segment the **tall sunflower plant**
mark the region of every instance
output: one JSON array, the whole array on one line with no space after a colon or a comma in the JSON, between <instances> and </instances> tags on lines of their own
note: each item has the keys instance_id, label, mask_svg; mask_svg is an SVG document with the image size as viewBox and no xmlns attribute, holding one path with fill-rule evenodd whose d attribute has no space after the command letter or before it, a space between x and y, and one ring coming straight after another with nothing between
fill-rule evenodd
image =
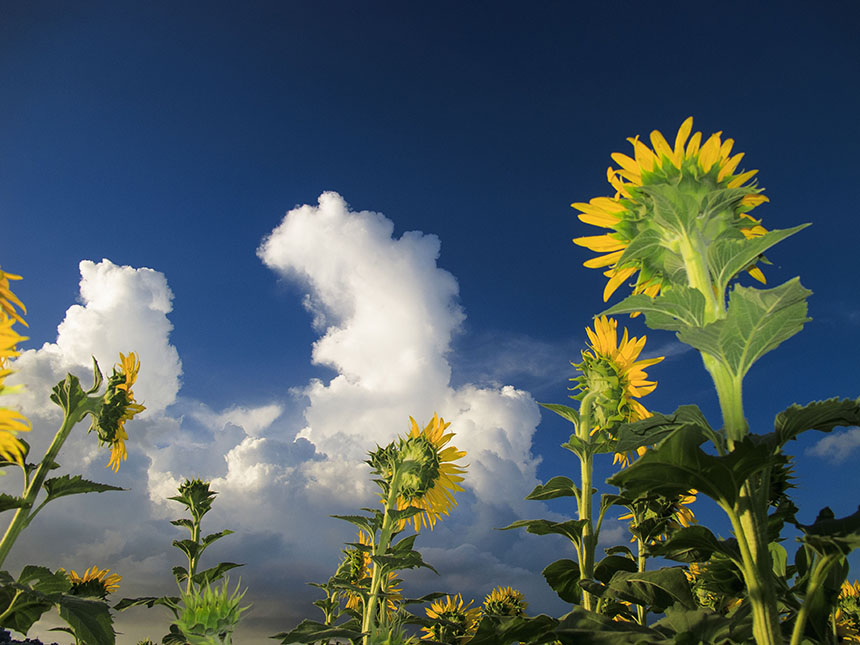
<instances>
[{"instance_id":1,"label":"tall sunflower plant","mask_svg":"<svg viewBox=\"0 0 860 645\"><path fill-rule=\"evenodd\" d=\"M430 529L457 504L454 494L461 491L465 468L457 463L466 453L449 444L455 435L446 431L450 425L436 414L423 428L411 416L409 431L385 446L379 446L369 453L368 465L381 492L380 499L381 508L363 508L364 514L331 516L352 523L358 530L357 541L347 544L335 574L324 584L311 583L324 591L326 597L313 603L324 613L324 622L305 620L292 630L272 636L284 643L328 643L332 639L347 639L358 645L372 645L383 643L413 642L410 637L402 636L404 624L423 624L431 635L435 623L446 622L445 617L429 613L426 618L407 612L407 606L436 601L445 595L439 592L412 599L402 597L400 571L422 567L437 571L424 560L413 544L421 530Z\"/></svg>"},{"instance_id":2,"label":"tall sunflower plant","mask_svg":"<svg viewBox=\"0 0 860 645\"><path fill-rule=\"evenodd\" d=\"M97 363L93 358L93 385L85 391L77 376L70 374L53 388L50 398L65 412L62 423L41 460L31 463L29 443L18 435L32 430L30 421L18 411L4 406L0 408L0 475L9 467L17 467L21 474L21 493L16 495L0 491L0 512L13 512L0 543L0 568L5 561L18 538L47 504L62 497L76 494L125 490L117 486L90 481L79 475L48 476L60 466L57 459L74 426L88 416L91 420L90 432L95 431L100 445L108 445L111 454L107 466L116 472L127 457L125 423L146 408L134 399L133 388L141 364L133 351L127 355L120 354L120 360L107 380L104 393L99 393L105 379ZM0 569L0 626L26 635L31 626L46 612L55 607L69 627L62 629L73 634L77 642L114 644L115 636L106 599L107 594L118 586L119 576L93 566L81 577L61 569L53 571L44 566L26 565L17 577ZM26 308L10 287L10 282L22 277L0 270L0 396L12 393L25 386L9 386L4 382L13 371L9 362L20 354L18 344L28 339L17 332L16 325L26 326Z\"/></svg>"},{"instance_id":3,"label":"tall sunflower plant","mask_svg":"<svg viewBox=\"0 0 860 645\"><path fill-rule=\"evenodd\" d=\"M833 399L792 406L776 415L773 432L753 433L747 422L742 398L744 378L756 361L799 332L807 322L807 291L798 278L767 288L763 254L807 225L769 231L751 211L769 200L755 181L756 170L738 170L744 154L731 152L735 143L718 132L704 140L689 118L682 123L671 146L658 130L650 134L650 147L638 137L631 138L632 154L614 153L607 175L615 194L573 204L583 222L604 229L604 233L576 238L573 243L599 253L584 265L605 271L604 302L626 283L633 292L598 315L577 379L579 410L554 404L545 406L569 419L576 429L565 446L581 459L580 485L565 477L555 477L529 495L532 500L575 496L580 518L563 523L532 519L514 524L535 533L562 533L573 541L579 561L563 560L548 566L543 575L563 599L581 605L540 634L558 633L560 642L659 643L692 637L699 642L777 644L836 643L845 638L844 602L849 553L860 545L860 511L839 519L826 507L811 524L801 524L789 495L794 472L785 444L807 430L829 432L838 426L860 426L860 399ZM674 332L679 340L698 351L717 391L723 424L715 430L696 405L683 405L670 414L644 413L635 399L654 388L637 369L638 341L625 337L616 345L616 325L609 316L642 316L648 328ZM594 548L605 509L619 503L630 508L631 528L643 554L677 561L682 565L644 572L626 547L611 548L609 566L594 565ZM638 457L607 480L620 493L603 497L595 520L592 516L591 456L607 452ZM729 518L734 536L722 540L682 511L692 493L713 499ZM665 615L655 622L615 620L599 611L611 600L636 604ZM673 503L676 519L655 532L661 513L645 513L654 498ZM792 525L801 533L793 564L781 540L784 526Z\"/></svg>"}]
</instances>

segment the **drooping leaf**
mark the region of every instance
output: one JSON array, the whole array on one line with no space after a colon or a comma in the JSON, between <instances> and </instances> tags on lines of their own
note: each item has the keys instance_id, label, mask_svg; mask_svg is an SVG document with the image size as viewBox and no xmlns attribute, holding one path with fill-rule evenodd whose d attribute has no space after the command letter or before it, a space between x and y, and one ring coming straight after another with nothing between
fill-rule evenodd
<instances>
[{"instance_id":1,"label":"drooping leaf","mask_svg":"<svg viewBox=\"0 0 860 645\"><path fill-rule=\"evenodd\" d=\"M354 525L363 530L369 535L375 535L375 532L378 527L377 525L376 518L371 518L360 515L330 515L330 517L343 520L353 524Z\"/></svg>"},{"instance_id":2,"label":"drooping leaf","mask_svg":"<svg viewBox=\"0 0 860 645\"><path fill-rule=\"evenodd\" d=\"M658 632L631 622L614 621L610 617L588 611L576 606L572 611L561 617L558 625L554 631L555 637L564 645L655 645L666 642Z\"/></svg>"},{"instance_id":3,"label":"drooping leaf","mask_svg":"<svg viewBox=\"0 0 860 645\"><path fill-rule=\"evenodd\" d=\"M657 448L649 451L630 466L609 478L606 482L623 489L625 495L635 497L652 493L675 497L695 489L713 499L724 508L733 507L743 484L752 474L767 467L773 457L766 446L756 444L748 437L737 443L732 451L723 456L714 456L703 451L700 446L705 441L705 433L696 427L673 431Z\"/></svg>"},{"instance_id":4,"label":"drooping leaf","mask_svg":"<svg viewBox=\"0 0 860 645\"><path fill-rule=\"evenodd\" d=\"M522 642L533 643L552 642L548 635L552 633L559 621L548 616L542 614L534 617L497 616L485 615L482 619L473 637L468 641L470 645L497 645Z\"/></svg>"},{"instance_id":5,"label":"drooping leaf","mask_svg":"<svg viewBox=\"0 0 860 645\"><path fill-rule=\"evenodd\" d=\"M727 618L708 609L698 608L692 609L674 605L666 608L665 617L654 623L651 627L657 631L663 633L679 645L697 645L701 643L725 644L749 642L752 636L749 621L745 624Z\"/></svg>"},{"instance_id":6,"label":"drooping leaf","mask_svg":"<svg viewBox=\"0 0 860 645\"><path fill-rule=\"evenodd\" d=\"M580 567L575 561L568 559L562 559L552 563L545 568L542 573L548 584L559 596L564 601L574 604L580 602L581 594L581 589L579 585L580 575Z\"/></svg>"},{"instance_id":7,"label":"drooping leaf","mask_svg":"<svg viewBox=\"0 0 860 645\"><path fill-rule=\"evenodd\" d=\"M281 645L286 645L296 643L307 644L314 643L318 641L327 642L331 639L339 638L352 639L360 639L363 632L352 629L348 629L339 627L332 627L313 621L305 619L298 626L289 632L283 632L270 637L274 639L281 639Z\"/></svg>"},{"instance_id":8,"label":"drooping leaf","mask_svg":"<svg viewBox=\"0 0 860 645\"><path fill-rule=\"evenodd\" d=\"M625 571L631 573L637 571L637 563L626 557L617 555L608 555L595 565L594 572L594 578L604 584L608 584L610 580L617 571Z\"/></svg>"},{"instance_id":9,"label":"drooping leaf","mask_svg":"<svg viewBox=\"0 0 860 645\"><path fill-rule=\"evenodd\" d=\"M84 479L79 475L72 476L68 475L64 475L56 478L45 479L43 486L47 493L45 503L64 496L94 492L117 491L127 490L120 487L94 482Z\"/></svg>"},{"instance_id":10,"label":"drooping leaf","mask_svg":"<svg viewBox=\"0 0 860 645\"><path fill-rule=\"evenodd\" d=\"M580 492L578 487L570 478L562 476L555 476L549 480L546 484L540 484L524 499L529 500L548 500L566 496L572 496L579 498Z\"/></svg>"},{"instance_id":11,"label":"drooping leaf","mask_svg":"<svg viewBox=\"0 0 860 645\"><path fill-rule=\"evenodd\" d=\"M116 639L108 606L105 602L73 596L63 595L59 602L59 613L61 618L68 623L73 630L77 639L84 643L97 643L107 645L115 645Z\"/></svg>"},{"instance_id":12,"label":"drooping leaf","mask_svg":"<svg viewBox=\"0 0 860 645\"><path fill-rule=\"evenodd\" d=\"M190 539L185 539L181 540L173 540L172 545L178 548L191 560L195 558L203 550L200 544Z\"/></svg>"},{"instance_id":13,"label":"drooping leaf","mask_svg":"<svg viewBox=\"0 0 860 645\"><path fill-rule=\"evenodd\" d=\"M508 530L518 528L526 528L527 532L538 535L560 534L566 537L576 544L580 544L583 527L588 523L587 520L569 520L561 522L554 522L542 519L524 520L517 521L506 527L498 530Z\"/></svg>"},{"instance_id":14,"label":"drooping leaf","mask_svg":"<svg viewBox=\"0 0 860 645\"><path fill-rule=\"evenodd\" d=\"M670 534L666 540L649 546L648 551L651 555L664 557L681 562L702 562L710 559L714 552L720 553L736 561L741 560L736 539L720 540L706 527L699 525L694 525L677 529Z\"/></svg>"},{"instance_id":15,"label":"drooping leaf","mask_svg":"<svg viewBox=\"0 0 860 645\"><path fill-rule=\"evenodd\" d=\"M118 611L122 611L130 607L139 606L144 606L151 608L157 605L166 606L175 612L180 600L180 597L164 596L162 597L151 597L125 598L112 607Z\"/></svg>"},{"instance_id":16,"label":"drooping leaf","mask_svg":"<svg viewBox=\"0 0 860 645\"><path fill-rule=\"evenodd\" d=\"M682 568L678 567L668 567L655 570L640 572L617 571L607 585L611 590L622 599L649 607L653 612L660 613L676 602L689 609L697 607L691 593L689 584Z\"/></svg>"},{"instance_id":17,"label":"drooping leaf","mask_svg":"<svg viewBox=\"0 0 860 645\"><path fill-rule=\"evenodd\" d=\"M412 550L404 554L392 555L379 555L371 556L372 561L384 567L389 571L396 570L410 569L419 567L428 568L438 574L435 568L423 561L421 554L417 551Z\"/></svg>"},{"instance_id":18,"label":"drooping leaf","mask_svg":"<svg viewBox=\"0 0 860 645\"><path fill-rule=\"evenodd\" d=\"M831 432L835 427L844 426L860 426L860 399L841 399L836 397L823 401L816 401L803 406L795 404L778 414L775 420L775 433L780 447L799 434L808 430L816 430L822 432Z\"/></svg>"},{"instance_id":19,"label":"drooping leaf","mask_svg":"<svg viewBox=\"0 0 860 645\"><path fill-rule=\"evenodd\" d=\"M194 529L194 525L192 520L185 518L180 518L182 519L172 520L170 523L176 526L180 526L185 528L193 532Z\"/></svg>"}]
</instances>

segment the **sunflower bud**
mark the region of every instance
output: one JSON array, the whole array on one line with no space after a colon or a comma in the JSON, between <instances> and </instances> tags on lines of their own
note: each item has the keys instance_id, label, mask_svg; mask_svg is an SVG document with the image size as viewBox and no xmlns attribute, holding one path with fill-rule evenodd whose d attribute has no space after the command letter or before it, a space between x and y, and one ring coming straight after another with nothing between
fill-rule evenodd
<instances>
[{"instance_id":1,"label":"sunflower bud","mask_svg":"<svg viewBox=\"0 0 860 645\"><path fill-rule=\"evenodd\" d=\"M240 602L247 590L240 593L238 584L232 595L228 589L228 580L225 579L223 586L219 589L214 589L208 584L204 589L182 594L182 608L175 625L186 639L190 645L230 645L232 641L232 634L243 612L251 606L239 607Z\"/></svg>"},{"instance_id":2,"label":"sunflower bud","mask_svg":"<svg viewBox=\"0 0 860 645\"><path fill-rule=\"evenodd\" d=\"M68 593L77 596L95 598L106 599L107 595L119 589L119 583L123 577L117 574L109 574L110 569L99 570L97 566L92 566L84 572L83 576L79 576L74 570L65 574L72 586Z\"/></svg>"}]
</instances>

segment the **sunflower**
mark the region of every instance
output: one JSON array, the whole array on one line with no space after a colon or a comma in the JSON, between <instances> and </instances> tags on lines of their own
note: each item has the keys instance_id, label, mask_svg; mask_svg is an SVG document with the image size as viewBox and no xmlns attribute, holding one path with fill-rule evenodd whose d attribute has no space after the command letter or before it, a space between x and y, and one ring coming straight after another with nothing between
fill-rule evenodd
<instances>
[{"instance_id":1,"label":"sunflower","mask_svg":"<svg viewBox=\"0 0 860 645\"><path fill-rule=\"evenodd\" d=\"M444 602L440 599L432 602L431 607L425 609L427 616L435 622L429 626L421 627L424 632L421 639L430 639L450 645L457 645L467 642L477 629L477 624L480 614L480 608L469 608L474 601L471 601L464 607L461 594L454 596L446 596Z\"/></svg>"},{"instance_id":2,"label":"sunflower","mask_svg":"<svg viewBox=\"0 0 860 645\"><path fill-rule=\"evenodd\" d=\"M95 565L85 571L82 577L73 570L65 575L72 584L70 592L73 595L105 598L107 594L116 591L122 578L119 574L112 574L108 575L110 569L101 570Z\"/></svg>"},{"instance_id":3,"label":"sunflower","mask_svg":"<svg viewBox=\"0 0 860 645\"><path fill-rule=\"evenodd\" d=\"M447 515L456 503L453 493L465 490L458 484L464 479L461 475L466 470L453 462L465 456L465 451L459 451L454 446L445 447L453 437L455 433L444 433L450 425L434 413L433 419L422 429L411 416L411 429L405 439L401 439L398 452L401 463L414 461L417 465L402 475L397 506L398 510L416 506L422 511L407 519L418 532L422 525L432 529L439 516Z\"/></svg>"},{"instance_id":4,"label":"sunflower","mask_svg":"<svg viewBox=\"0 0 860 645\"><path fill-rule=\"evenodd\" d=\"M528 604L524 599L523 594L509 586L505 587L498 586L492 590L485 600L483 604L482 610L484 614L507 616L523 616Z\"/></svg>"},{"instance_id":5,"label":"sunflower","mask_svg":"<svg viewBox=\"0 0 860 645\"><path fill-rule=\"evenodd\" d=\"M106 467L110 467L117 472L121 462L127 458L125 443L128 437L124 427L125 422L144 410L144 406L135 401L132 387L136 380L140 364L134 352L130 352L127 356L120 354L121 361L114 368L113 373L109 379L101 411L94 417L90 430L97 429L100 444L107 443L111 448L111 457Z\"/></svg>"},{"instance_id":6,"label":"sunflower","mask_svg":"<svg viewBox=\"0 0 860 645\"><path fill-rule=\"evenodd\" d=\"M27 324L18 311L26 312L26 308L9 287L9 280L19 280L20 276L6 273L0 270L0 394L8 393L18 388L5 386L5 378L11 374L12 370L8 368L8 360L19 355L17 345L28 338L18 334L13 327L16 323ZM4 460L22 464L25 447L17 437L17 433L31 430L30 422L25 416L16 411L3 407L0 410L0 455Z\"/></svg>"},{"instance_id":7,"label":"sunflower","mask_svg":"<svg viewBox=\"0 0 860 645\"><path fill-rule=\"evenodd\" d=\"M837 609L834 617L838 634L844 642L860 643L860 583L856 579L853 585L846 580L844 580L837 601Z\"/></svg>"},{"instance_id":8,"label":"sunflower","mask_svg":"<svg viewBox=\"0 0 860 645\"><path fill-rule=\"evenodd\" d=\"M20 280L23 278L18 275L7 273L0 269L0 315L13 319L25 326L28 326L26 322L16 308L21 310L21 312L26 313L26 308L18 298L11 290L9 284L9 280Z\"/></svg>"},{"instance_id":9,"label":"sunflower","mask_svg":"<svg viewBox=\"0 0 860 645\"><path fill-rule=\"evenodd\" d=\"M596 319L593 330L586 328L590 344L590 351L582 351L582 363L571 363L582 374L569 380L577 382L575 389L581 392L572 398L582 400L587 393L596 394L591 411L593 424L592 433L600 429L611 431L611 427L618 423L636 421L652 416L637 399L651 393L656 387L656 382L649 380L643 369L662 361L664 357L636 361L646 342L646 336L629 338L626 327L619 344L617 337L617 323L615 319L603 316ZM627 453L617 453L614 461L625 466L630 462ZM642 446L638 451L640 455L646 450Z\"/></svg>"},{"instance_id":10,"label":"sunflower","mask_svg":"<svg viewBox=\"0 0 860 645\"><path fill-rule=\"evenodd\" d=\"M603 296L605 302L619 286L639 272L633 292L655 297L669 278L682 274L681 246L693 226L696 230L695 238L706 246L720 237L747 239L761 236L768 232L748 212L768 200L751 180L757 170L736 172L744 153L732 155L733 139L721 140L721 132L714 133L701 145L702 133L697 132L690 137L693 120L690 116L681 125L672 147L657 129L649 135L653 150L636 137L627 139L633 146L633 157L615 152L610 157L621 167L607 169L608 181L616 191L614 197L596 197L585 203L573 203L583 222L612 230L607 234L574 238L574 243L602 254L583 263L588 268L606 268L604 275L609 278ZM691 214L689 222L682 222L676 213L667 219L664 215L676 208ZM765 282L764 274L753 264L746 269L757 280Z\"/></svg>"}]
</instances>

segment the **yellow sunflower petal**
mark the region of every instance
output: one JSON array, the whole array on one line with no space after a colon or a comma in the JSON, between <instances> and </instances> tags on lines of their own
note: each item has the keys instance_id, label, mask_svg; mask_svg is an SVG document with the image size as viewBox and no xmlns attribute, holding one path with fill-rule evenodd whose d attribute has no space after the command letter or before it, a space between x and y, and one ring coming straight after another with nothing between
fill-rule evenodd
<instances>
[{"instance_id":1,"label":"yellow sunflower petal","mask_svg":"<svg viewBox=\"0 0 860 645\"><path fill-rule=\"evenodd\" d=\"M657 130L653 130L650 135L652 146L658 158L663 156L670 160L674 165L674 152L662 134L662 133Z\"/></svg>"},{"instance_id":2,"label":"yellow sunflower petal","mask_svg":"<svg viewBox=\"0 0 860 645\"><path fill-rule=\"evenodd\" d=\"M693 117L689 116L681 125L676 136L673 154L673 160L676 166L680 168L680 165L684 157L685 144L687 139L692 131Z\"/></svg>"}]
</instances>

